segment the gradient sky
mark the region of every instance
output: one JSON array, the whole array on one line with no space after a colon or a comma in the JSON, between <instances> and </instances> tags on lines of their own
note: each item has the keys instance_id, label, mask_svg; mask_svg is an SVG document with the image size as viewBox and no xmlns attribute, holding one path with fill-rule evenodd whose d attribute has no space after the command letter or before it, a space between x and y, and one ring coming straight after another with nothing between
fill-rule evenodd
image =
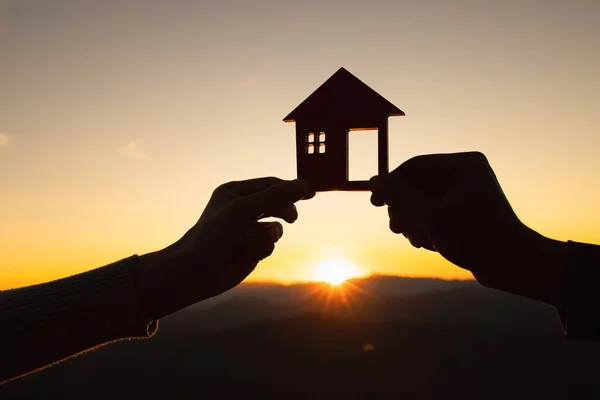
<instances>
[{"instance_id":1,"label":"gradient sky","mask_svg":"<svg viewBox=\"0 0 600 400\"><path fill-rule=\"evenodd\" d=\"M550 237L600 243L600 2L596 0L540 0L300 1L54 0L0 1L0 289L39 282L87 270L135 253L141 254L163 248L179 238L197 220L213 189L223 182L272 175L288 179L295 178L294 124L284 124L281 119L342 65L405 112L406 117L390 118L390 163L392 168L416 154L476 150L486 153L519 217L533 228ZM370 206L368 193L325 193L299 205L300 219L287 230L273 256L262 263L249 279L287 281L312 279L311 265L324 258L345 257L368 271L412 276L471 277L434 254L411 248L407 241L387 230L387 211Z\"/></svg>"}]
</instances>

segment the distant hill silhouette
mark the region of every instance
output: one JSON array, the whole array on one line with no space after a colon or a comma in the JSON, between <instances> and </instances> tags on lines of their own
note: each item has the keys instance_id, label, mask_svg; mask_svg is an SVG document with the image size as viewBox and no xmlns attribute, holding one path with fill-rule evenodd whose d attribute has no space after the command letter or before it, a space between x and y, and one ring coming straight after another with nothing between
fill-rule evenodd
<instances>
[{"instance_id":1,"label":"distant hill silhouette","mask_svg":"<svg viewBox=\"0 0 600 400\"><path fill-rule=\"evenodd\" d=\"M284 286L264 285L265 291L256 290L259 284L242 285L234 294L215 300L211 307L191 307L163 320L155 337L149 340L117 343L1 387L0 399L31 398L99 399L112 398L178 398L335 399L342 398L389 399L547 399L598 398L600 394L599 372L600 348L596 343L568 341L564 339L553 309L543 304L480 287L472 282L416 281L386 277L375 277L349 283L344 292L317 284Z\"/></svg>"},{"instance_id":2,"label":"distant hill silhouette","mask_svg":"<svg viewBox=\"0 0 600 400\"><path fill-rule=\"evenodd\" d=\"M192 306L163 320L161 329L183 331L208 332L245 324L249 322L264 319L277 320L308 312L325 313L366 321L405 320L415 321L460 323L474 321L502 326L529 326L540 324L549 329L558 329L554 311L551 307L519 297L483 288L474 281L446 281L438 279L396 277L392 276L374 276L367 278L350 280L340 288L321 283L306 283L287 286L272 284L253 283L243 284L224 294L209 300L208 304Z\"/></svg>"},{"instance_id":3,"label":"distant hill silhouette","mask_svg":"<svg viewBox=\"0 0 600 400\"><path fill-rule=\"evenodd\" d=\"M350 279L345 283L360 287L370 295L383 296L401 296L460 288L477 286L477 282L470 280L446 280L431 278L414 278L386 275L372 275L365 278ZM211 307L218 303L237 297L254 297L277 303L296 303L302 301L311 296L320 287L330 287L324 282L314 282L298 283L290 285L283 285L275 283L251 282L245 282L220 295L189 307L188 309L201 309Z\"/></svg>"}]
</instances>

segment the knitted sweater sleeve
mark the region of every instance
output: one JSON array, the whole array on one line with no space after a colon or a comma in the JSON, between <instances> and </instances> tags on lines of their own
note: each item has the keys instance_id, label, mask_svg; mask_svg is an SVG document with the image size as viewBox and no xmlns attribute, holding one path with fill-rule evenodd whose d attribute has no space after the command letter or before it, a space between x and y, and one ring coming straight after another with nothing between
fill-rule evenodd
<instances>
[{"instance_id":1,"label":"knitted sweater sleeve","mask_svg":"<svg viewBox=\"0 0 600 400\"><path fill-rule=\"evenodd\" d=\"M46 283L0 292L0 383L40 369L109 342L127 338L147 338L154 334L158 326L158 321L153 321L147 317L139 294L137 276L137 256L132 256L112 264L80 274Z\"/></svg>"}]
</instances>

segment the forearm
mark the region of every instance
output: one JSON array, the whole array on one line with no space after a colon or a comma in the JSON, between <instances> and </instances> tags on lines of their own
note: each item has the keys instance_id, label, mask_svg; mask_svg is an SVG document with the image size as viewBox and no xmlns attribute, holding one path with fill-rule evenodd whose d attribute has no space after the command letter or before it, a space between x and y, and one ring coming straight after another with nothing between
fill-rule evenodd
<instances>
[{"instance_id":1,"label":"forearm","mask_svg":"<svg viewBox=\"0 0 600 400\"><path fill-rule=\"evenodd\" d=\"M521 291L521 295L558 307L563 307L566 301L565 284L565 275L567 270L568 256L568 243L548 238L530 229L527 235L531 237L525 243L522 251L522 262L517 272L519 276L515 280Z\"/></svg>"},{"instance_id":2,"label":"forearm","mask_svg":"<svg viewBox=\"0 0 600 400\"><path fill-rule=\"evenodd\" d=\"M587 339L600 340L600 293L597 286L600 281L600 246L573 242L563 242L550 239L532 231L531 239L524 241L524 247L518 251L522 254L523 263L516 268L522 272L517 279L510 279L499 289L508 291L550 304L556 307L566 336L573 339Z\"/></svg>"},{"instance_id":3,"label":"forearm","mask_svg":"<svg viewBox=\"0 0 600 400\"><path fill-rule=\"evenodd\" d=\"M0 382L31 372L106 343L124 338L141 337L150 337L158 326L148 318L139 294L137 272L137 255L110 265L70 277L34 286L0 292L0 353L2 357L0 364Z\"/></svg>"},{"instance_id":4,"label":"forearm","mask_svg":"<svg viewBox=\"0 0 600 400\"><path fill-rule=\"evenodd\" d=\"M529 228L523 226L523 228L512 233L509 244L482 258L473 270L474 275L478 281L487 287L522 296L558 307L563 307L565 297L564 282L567 254L566 243L547 238ZM492 236L491 241L500 240Z\"/></svg>"},{"instance_id":5,"label":"forearm","mask_svg":"<svg viewBox=\"0 0 600 400\"><path fill-rule=\"evenodd\" d=\"M186 307L210 297L218 295L222 292L215 283L215 277L208 279L196 279L195 276L202 271L211 271L210 265L188 257L177 249L168 248L140 256L138 260L140 289L141 296L144 301L149 317L153 319L159 319L178 311Z\"/></svg>"}]
</instances>

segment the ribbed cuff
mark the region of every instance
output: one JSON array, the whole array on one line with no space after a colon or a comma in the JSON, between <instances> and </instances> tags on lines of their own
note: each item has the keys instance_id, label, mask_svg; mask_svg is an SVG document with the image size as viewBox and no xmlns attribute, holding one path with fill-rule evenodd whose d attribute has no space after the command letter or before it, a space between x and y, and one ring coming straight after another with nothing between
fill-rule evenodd
<instances>
[{"instance_id":1,"label":"ribbed cuff","mask_svg":"<svg viewBox=\"0 0 600 400\"><path fill-rule=\"evenodd\" d=\"M600 298L597 287L600 276L600 246L568 241L567 246L568 251L565 281L565 307L557 310L567 339L577 339L600 340Z\"/></svg>"}]
</instances>

